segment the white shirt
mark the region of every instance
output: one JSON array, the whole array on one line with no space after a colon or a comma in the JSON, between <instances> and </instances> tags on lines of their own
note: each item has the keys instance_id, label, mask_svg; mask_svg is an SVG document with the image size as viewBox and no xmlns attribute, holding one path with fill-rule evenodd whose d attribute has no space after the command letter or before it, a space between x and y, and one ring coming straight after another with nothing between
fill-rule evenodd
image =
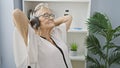
<instances>
[{"instance_id":1,"label":"white shirt","mask_svg":"<svg viewBox=\"0 0 120 68\"><path fill-rule=\"evenodd\" d=\"M28 60L26 60L28 55L26 46L22 37L20 33L17 29L16 27L15 27L13 35L14 35L13 38L13 44L14 56L15 60L16 68L26 68L26 67L27 63L26 65L27 61Z\"/></svg>"},{"instance_id":2,"label":"white shirt","mask_svg":"<svg viewBox=\"0 0 120 68\"><path fill-rule=\"evenodd\" d=\"M57 46L61 48L64 54L65 58L65 60L64 62L63 57L63 56L58 48L45 39L42 38L36 34L35 33L33 29L32 30L31 26L29 26L28 35L28 44L27 51L27 55L28 56L24 57L24 62L21 63L21 65L18 65L22 67L23 66L23 68L25 68L24 66L28 66L29 65L33 68L66 68L65 62L67 63L68 68L72 68L72 66L69 58L68 49L67 45L65 44L66 42L66 24L64 24L66 23L62 24L56 27L54 27L51 33L51 37L57 45Z\"/></svg>"}]
</instances>

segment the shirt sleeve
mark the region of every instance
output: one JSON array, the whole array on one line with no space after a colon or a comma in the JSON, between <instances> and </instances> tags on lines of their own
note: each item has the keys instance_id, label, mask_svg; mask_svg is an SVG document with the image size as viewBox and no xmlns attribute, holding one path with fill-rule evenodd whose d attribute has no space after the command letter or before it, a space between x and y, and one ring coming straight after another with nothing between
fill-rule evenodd
<instances>
[{"instance_id":1,"label":"shirt sleeve","mask_svg":"<svg viewBox=\"0 0 120 68\"><path fill-rule=\"evenodd\" d=\"M19 68L24 62L27 56L27 49L23 38L20 33L15 26L14 32L13 35L14 33L13 38L13 47L15 60L16 67Z\"/></svg>"},{"instance_id":2,"label":"shirt sleeve","mask_svg":"<svg viewBox=\"0 0 120 68\"><path fill-rule=\"evenodd\" d=\"M57 35L55 36L59 36L59 38L61 38L66 44L66 24L64 23L60 24L59 26L55 27L53 32Z\"/></svg>"},{"instance_id":3,"label":"shirt sleeve","mask_svg":"<svg viewBox=\"0 0 120 68\"><path fill-rule=\"evenodd\" d=\"M28 32L28 49L27 47L28 51L28 65L29 65L37 63L38 57L38 45L37 47L38 43L37 45L38 41L37 43L37 37L33 28L29 25Z\"/></svg>"}]
</instances>

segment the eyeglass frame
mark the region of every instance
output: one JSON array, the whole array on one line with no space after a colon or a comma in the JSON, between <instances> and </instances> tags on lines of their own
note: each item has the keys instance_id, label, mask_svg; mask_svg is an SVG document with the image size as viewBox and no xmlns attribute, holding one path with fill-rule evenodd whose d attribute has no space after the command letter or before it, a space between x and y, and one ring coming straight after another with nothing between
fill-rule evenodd
<instances>
[{"instance_id":1,"label":"eyeglass frame","mask_svg":"<svg viewBox=\"0 0 120 68\"><path fill-rule=\"evenodd\" d=\"M50 19L52 17L54 20L55 16L56 15L52 14L45 13L43 14L35 17L39 17L38 18L42 16L46 18L46 19ZM46 15L48 16L45 16Z\"/></svg>"}]
</instances>

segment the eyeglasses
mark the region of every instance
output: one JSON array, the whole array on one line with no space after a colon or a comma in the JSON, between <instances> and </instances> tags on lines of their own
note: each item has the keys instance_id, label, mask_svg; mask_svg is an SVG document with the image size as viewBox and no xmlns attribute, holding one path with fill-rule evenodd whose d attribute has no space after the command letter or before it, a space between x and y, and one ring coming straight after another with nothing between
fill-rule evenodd
<instances>
[{"instance_id":1,"label":"eyeglasses","mask_svg":"<svg viewBox=\"0 0 120 68\"><path fill-rule=\"evenodd\" d=\"M56 17L54 16L56 15L52 14L45 13L45 14L37 16L37 17L41 17L42 16L48 19L52 19L50 18L54 19Z\"/></svg>"}]
</instances>

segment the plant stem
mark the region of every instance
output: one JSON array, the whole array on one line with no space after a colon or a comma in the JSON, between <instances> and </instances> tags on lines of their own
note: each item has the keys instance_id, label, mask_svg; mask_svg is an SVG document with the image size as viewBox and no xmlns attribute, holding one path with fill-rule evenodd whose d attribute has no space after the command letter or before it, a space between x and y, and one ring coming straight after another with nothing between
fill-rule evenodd
<instances>
[{"instance_id":1,"label":"plant stem","mask_svg":"<svg viewBox=\"0 0 120 68\"><path fill-rule=\"evenodd\" d=\"M109 50L109 48L107 47L106 56L106 60L105 64L106 68L109 68L109 63L108 65L109 60L108 62ZM108 47L110 42L108 39L107 41L107 45Z\"/></svg>"},{"instance_id":2,"label":"plant stem","mask_svg":"<svg viewBox=\"0 0 120 68\"><path fill-rule=\"evenodd\" d=\"M107 63L107 68L108 68L108 53L109 51L107 47L107 57L106 62L107 60L106 65Z\"/></svg>"}]
</instances>

